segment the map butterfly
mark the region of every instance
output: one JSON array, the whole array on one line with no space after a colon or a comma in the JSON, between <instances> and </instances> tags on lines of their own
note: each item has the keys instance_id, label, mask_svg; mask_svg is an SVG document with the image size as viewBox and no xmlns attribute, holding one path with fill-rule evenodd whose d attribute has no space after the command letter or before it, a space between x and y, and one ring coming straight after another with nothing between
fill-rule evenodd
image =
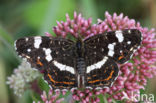
<instances>
[{"instance_id":1,"label":"map butterfly","mask_svg":"<svg viewBox=\"0 0 156 103\"><path fill-rule=\"evenodd\" d=\"M44 70L44 78L53 89L61 89L84 88L99 88L110 87L116 79L119 73L119 69L116 63L122 64L128 61L132 56L135 51L141 46L142 36L140 31L136 29L126 29L124 30L112 31L90 37L84 40L77 38L76 42L71 40L59 37L33 36L35 37L26 37L16 40L15 44L15 48L19 56L26 59L30 63L32 67L36 68L40 71Z\"/></svg>"}]
</instances>

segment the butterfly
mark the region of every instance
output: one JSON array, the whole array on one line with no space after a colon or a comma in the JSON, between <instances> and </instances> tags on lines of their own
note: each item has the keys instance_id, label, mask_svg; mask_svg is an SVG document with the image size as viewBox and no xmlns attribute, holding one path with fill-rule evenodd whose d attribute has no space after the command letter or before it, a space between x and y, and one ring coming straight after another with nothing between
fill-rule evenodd
<instances>
[{"instance_id":1,"label":"butterfly","mask_svg":"<svg viewBox=\"0 0 156 103\"><path fill-rule=\"evenodd\" d=\"M40 71L44 70L44 78L53 89L61 89L84 88L101 88L108 87L112 86L118 75L119 71L117 64L121 64L125 63L132 58L132 56L136 50L140 47L142 39L142 35L140 31L136 29L124 29L126 30L111 31L100 34L95 35L83 40L83 39L79 38L75 41L70 40L65 38L57 37L37 36L27 37L21 38L15 41L15 48L19 56L26 59L32 66Z\"/></svg>"}]
</instances>

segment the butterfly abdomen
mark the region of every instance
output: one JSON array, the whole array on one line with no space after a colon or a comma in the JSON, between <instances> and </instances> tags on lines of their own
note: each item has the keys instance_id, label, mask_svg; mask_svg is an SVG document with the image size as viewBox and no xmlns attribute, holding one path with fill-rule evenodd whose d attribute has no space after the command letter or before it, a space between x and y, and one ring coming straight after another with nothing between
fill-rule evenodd
<instances>
[{"instance_id":1,"label":"butterfly abdomen","mask_svg":"<svg viewBox=\"0 0 156 103\"><path fill-rule=\"evenodd\" d=\"M86 66L85 63L84 58L77 58L76 62L77 60L77 67L76 65L78 73L78 74L83 75L85 74L86 70L85 71Z\"/></svg>"},{"instance_id":2,"label":"butterfly abdomen","mask_svg":"<svg viewBox=\"0 0 156 103\"><path fill-rule=\"evenodd\" d=\"M76 63L77 72L77 76L78 88L84 88L85 87L85 83L86 79L85 81L86 67L84 58L78 58L76 59L77 65Z\"/></svg>"}]
</instances>

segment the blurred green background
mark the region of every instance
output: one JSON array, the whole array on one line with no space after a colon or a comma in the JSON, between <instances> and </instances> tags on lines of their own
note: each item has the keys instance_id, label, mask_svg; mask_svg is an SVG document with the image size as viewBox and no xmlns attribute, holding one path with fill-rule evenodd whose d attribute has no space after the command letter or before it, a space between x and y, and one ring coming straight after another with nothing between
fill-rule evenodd
<instances>
[{"instance_id":1,"label":"blurred green background","mask_svg":"<svg viewBox=\"0 0 156 103\"><path fill-rule=\"evenodd\" d=\"M13 69L17 67L19 63L18 59L15 53L14 47L13 46L13 42L18 38L31 35L44 35L44 32L49 32L53 34L52 29L52 27L56 25L56 20L59 21L64 21L65 19L65 14L68 13L71 19L72 17L73 19L73 12L75 11L82 14L85 18L92 17L93 19L93 23L96 23L97 18L104 19L104 15L105 11L108 11L111 15L115 12L118 14L123 13L129 17L129 18L133 18L137 21L141 22L141 25L144 26L151 28L152 27L156 28L156 0L0 0L0 103L26 103L30 101L31 101L31 99L28 93L26 92L22 98L17 98L13 93L13 92L6 83L7 77L11 75L13 71ZM154 78L149 80L147 87L146 92L151 94L151 93L156 95L156 77Z\"/></svg>"}]
</instances>

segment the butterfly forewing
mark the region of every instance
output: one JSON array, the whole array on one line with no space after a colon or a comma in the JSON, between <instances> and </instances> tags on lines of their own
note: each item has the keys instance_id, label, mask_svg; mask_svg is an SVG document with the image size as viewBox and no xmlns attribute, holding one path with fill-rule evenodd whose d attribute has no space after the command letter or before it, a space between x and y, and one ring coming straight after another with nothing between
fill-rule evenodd
<instances>
[{"instance_id":1,"label":"butterfly forewing","mask_svg":"<svg viewBox=\"0 0 156 103\"><path fill-rule=\"evenodd\" d=\"M59 89L71 88L71 86L75 86L76 83L75 78L74 62L73 47L73 41L62 38L55 38L43 36L38 36L34 37L29 37L18 39L15 43L16 50L19 56L20 56L23 58L27 59L27 61L32 65L30 66L37 68L35 69L43 70L44 72L45 81L46 79L50 85L54 88L61 88Z\"/></svg>"},{"instance_id":2,"label":"butterfly forewing","mask_svg":"<svg viewBox=\"0 0 156 103\"><path fill-rule=\"evenodd\" d=\"M73 42L69 40L61 38L54 38L42 36L38 36L36 37L29 37L18 39L15 43L16 50L18 54L19 55L23 58L25 58L31 63L33 67L37 67L37 68L41 67L41 68L47 65L53 61L55 60L62 63L66 61L64 58L69 58L69 62L72 58L72 54L69 55L69 53L72 49L71 48L73 44ZM70 63L67 63L67 65L74 66Z\"/></svg>"},{"instance_id":3,"label":"butterfly forewing","mask_svg":"<svg viewBox=\"0 0 156 103\"><path fill-rule=\"evenodd\" d=\"M96 35L85 40L84 42L85 42L86 51L87 53L85 54L90 54L85 56L88 58L92 55L92 56L96 56L98 54L102 54L103 56L107 56L112 58L113 59L117 62L122 64L129 60L133 53L138 49L141 44L142 36L140 31L136 29L128 29L124 30L114 31L107 32L103 34ZM95 61L93 61L89 63L91 64ZM91 51L92 51L92 53L88 53ZM95 57L94 59L96 59Z\"/></svg>"}]
</instances>

